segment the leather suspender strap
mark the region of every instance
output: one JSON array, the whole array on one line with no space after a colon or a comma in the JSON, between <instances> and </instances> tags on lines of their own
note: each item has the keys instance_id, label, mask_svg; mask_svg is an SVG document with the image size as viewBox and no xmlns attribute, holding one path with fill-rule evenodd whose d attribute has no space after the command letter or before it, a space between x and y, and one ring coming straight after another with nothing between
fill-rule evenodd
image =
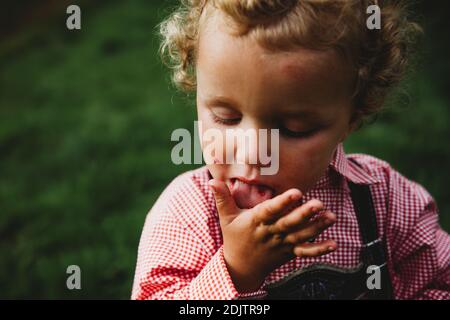
<instances>
[{"instance_id":1,"label":"leather suspender strap","mask_svg":"<svg viewBox=\"0 0 450 320\"><path fill-rule=\"evenodd\" d=\"M351 196L353 203L356 215L360 229L361 236L364 244L366 245L378 240L378 233L375 210L374 209L373 202L369 186L356 184L349 181L349 185L351 192Z\"/></svg>"},{"instance_id":2,"label":"leather suspender strap","mask_svg":"<svg viewBox=\"0 0 450 320\"><path fill-rule=\"evenodd\" d=\"M380 267L381 273L381 290L372 290L375 296L381 299L392 299L392 286L386 262L384 243L378 234L378 229L375 210L369 185L361 185L348 181L349 187L351 191L351 196L358 222L363 245L361 257L366 267L371 265ZM358 165L355 161L351 161Z\"/></svg>"}]
</instances>

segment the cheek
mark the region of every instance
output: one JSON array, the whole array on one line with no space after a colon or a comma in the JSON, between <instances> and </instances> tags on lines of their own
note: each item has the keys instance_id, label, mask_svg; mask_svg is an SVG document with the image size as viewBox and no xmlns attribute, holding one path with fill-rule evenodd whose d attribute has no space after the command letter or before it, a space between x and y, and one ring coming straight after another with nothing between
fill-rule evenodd
<instances>
[{"instance_id":1,"label":"cheek","mask_svg":"<svg viewBox=\"0 0 450 320\"><path fill-rule=\"evenodd\" d=\"M326 142L318 139L310 142L292 142L283 147L280 153L280 159L282 166L291 172L303 172L303 174L314 174L315 171L319 170L327 162L329 151Z\"/></svg>"},{"instance_id":2,"label":"cheek","mask_svg":"<svg viewBox=\"0 0 450 320\"><path fill-rule=\"evenodd\" d=\"M199 133L198 131L200 141L200 145L205 157L205 152L207 152L209 157L214 158L216 154L218 156L218 154L224 146L219 139L214 139L218 132L218 129L206 110L202 109L198 109L198 127Z\"/></svg>"},{"instance_id":3,"label":"cheek","mask_svg":"<svg viewBox=\"0 0 450 320\"><path fill-rule=\"evenodd\" d=\"M212 129L220 131L215 122L211 118L207 110L203 108L198 108L198 125L200 144L203 154L203 158L205 162L207 158L209 160L206 165L214 179L224 180L226 179L229 166L219 163L215 164L214 160L220 161L220 159L224 157L224 152L226 148L225 143L215 139L209 140L208 137L211 138L211 135L206 134L207 131ZM206 140L202 139L206 137Z\"/></svg>"},{"instance_id":4,"label":"cheek","mask_svg":"<svg viewBox=\"0 0 450 320\"><path fill-rule=\"evenodd\" d=\"M308 167L315 164L319 164L330 157L334 149L337 144L336 139L333 139L332 136L325 134L320 134L316 136L309 139L304 139L285 141L283 149L283 157L296 161L300 164L307 165Z\"/></svg>"},{"instance_id":5,"label":"cheek","mask_svg":"<svg viewBox=\"0 0 450 320\"><path fill-rule=\"evenodd\" d=\"M206 108L202 108L198 107L197 110L197 112L198 122L202 124L203 130L209 129L214 127L214 123L210 117Z\"/></svg>"},{"instance_id":6,"label":"cheek","mask_svg":"<svg viewBox=\"0 0 450 320\"><path fill-rule=\"evenodd\" d=\"M314 137L313 139L284 142L280 147L280 170L286 182L289 181L289 185L298 185L304 190L311 187L322 175L330 162L337 144L335 140L325 135Z\"/></svg>"}]
</instances>

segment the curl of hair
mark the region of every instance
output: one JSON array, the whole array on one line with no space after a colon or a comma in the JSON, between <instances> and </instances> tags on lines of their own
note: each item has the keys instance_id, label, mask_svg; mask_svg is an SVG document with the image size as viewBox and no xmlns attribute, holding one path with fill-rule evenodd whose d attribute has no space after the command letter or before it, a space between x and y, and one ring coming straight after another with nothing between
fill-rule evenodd
<instances>
[{"instance_id":1,"label":"curl of hair","mask_svg":"<svg viewBox=\"0 0 450 320\"><path fill-rule=\"evenodd\" d=\"M196 87L195 71L196 53L200 27L203 18L207 19L208 12L218 11L226 16L235 28L237 36L247 35L256 38L259 44L268 49L281 51L302 47L321 50L333 49L343 54L354 67L356 80L353 98L355 109L354 118L361 121L379 112L387 95L399 82L405 73L416 40L421 31L420 27L409 19L409 12L404 0L399 0L181 0L181 4L158 26L161 39L160 53L164 63L172 69L172 81L180 89L186 92L194 91ZM381 11L381 29L369 30L366 25L368 15L366 11L370 5L378 5Z\"/></svg>"}]
</instances>

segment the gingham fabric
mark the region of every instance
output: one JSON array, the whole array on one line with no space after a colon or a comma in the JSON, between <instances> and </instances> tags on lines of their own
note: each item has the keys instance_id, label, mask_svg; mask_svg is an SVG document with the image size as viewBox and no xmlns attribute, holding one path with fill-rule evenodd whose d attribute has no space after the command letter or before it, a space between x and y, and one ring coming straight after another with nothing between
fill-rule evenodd
<instances>
[{"instance_id":1,"label":"gingham fabric","mask_svg":"<svg viewBox=\"0 0 450 320\"><path fill-rule=\"evenodd\" d=\"M386 243L388 269L391 276L395 298L400 299L450 299L450 236L438 225L438 210L433 198L422 186L404 177L383 161L369 155L357 154L346 155L341 144L337 148L332 160L323 176L303 198L303 203L314 198L321 200L326 208L336 213L337 222L318 236L316 240L333 239L337 242L337 250L324 256L312 258L295 258L272 272L258 291L249 293L240 293L235 288L226 267L222 249L223 240L213 194L208 185L210 174L206 167L187 172L174 179L164 191L147 215L140 241L131 299L219 299L264 298L266 285L282 278L295 270L314 263L328 263L344 267L356 267L360 261L361 239L348 185L348 180L358 184L370 185L377 217L379 234ZM355 159L360 167L347 159Z\"/></svg>"}]
</instances>

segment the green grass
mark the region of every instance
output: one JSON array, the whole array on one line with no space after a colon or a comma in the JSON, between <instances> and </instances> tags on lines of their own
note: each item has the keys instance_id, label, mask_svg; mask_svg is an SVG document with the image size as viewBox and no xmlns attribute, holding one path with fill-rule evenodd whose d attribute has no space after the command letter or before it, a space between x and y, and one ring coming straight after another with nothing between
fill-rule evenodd
<instances>
[{"instance_id":1,"label":"green grass","mask_svg":"<svg viewBox=\"0 0 450 320\"><path fill-rule=\"evenodd\" d=\"M155 26L161 19L167 5L141 0L136 0L83 9L82 31L68 33L61 18L16 40L14 49L5 42L0 49L0 119L0 277L1 298L129 298L136 259L137 246L146 213L162 190L173 177L193 167L173 165L170 160L170 133L176 128L184 127L192 131L196 112L169 84L167 71L161 65L157 56L158 41L155 35ZM370 153L388 161L401 172L423 184L435 197L443 214L450 210L450 200L446 177L450 176L448 141L448 101L432 90L431 82L425 71L411 80L411 106L385 114L380 121L351 137L346 146L348 151ZM82 290L66 290L66 267L71 264L80 265L82 273ZM449 215L441 215L442 226L450 230Z\"/></svg>"}]
</instances>

